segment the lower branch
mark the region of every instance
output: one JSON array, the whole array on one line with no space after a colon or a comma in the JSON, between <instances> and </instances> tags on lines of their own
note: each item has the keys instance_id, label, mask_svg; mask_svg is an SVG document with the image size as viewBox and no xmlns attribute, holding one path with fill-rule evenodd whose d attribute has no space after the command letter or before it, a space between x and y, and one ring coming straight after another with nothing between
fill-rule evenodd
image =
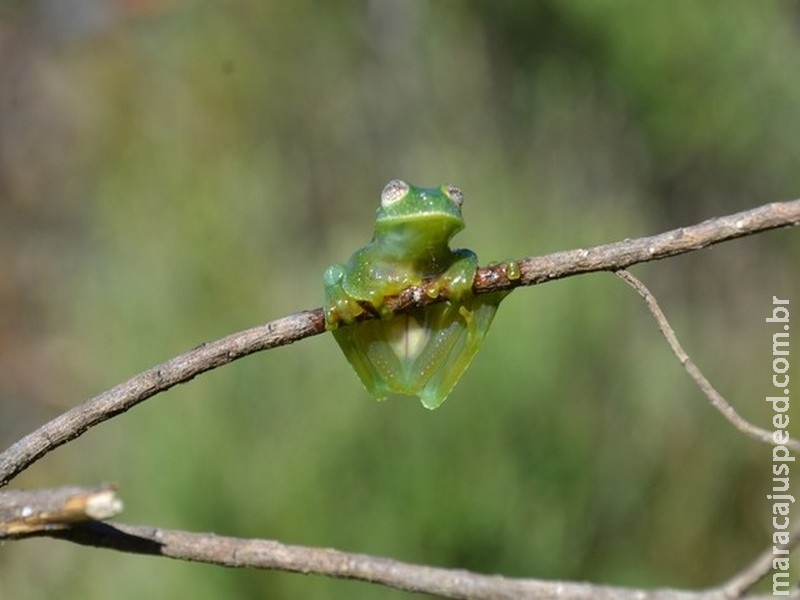
<instances>
[{"instance_id":1,"label":"lower branch","mask_svg":"<svg viewBox=\"0 0 800 600\"><path fill-rule=\"evenodd\" d=\"M669 589L646 590L585 583L512 578L404 563L390 559L323 548L315 548L284 544L276 541L227 537L129 525L91 522L76 525L68 529L40 534L81 544L135 553L160 556L232 567L277 570L364 581L411 592L423 592L447 598L479 600L524 600L549 598L611 600L720 600L734 598L727 589L688 591Z\"/></svg>"}]
</instances>

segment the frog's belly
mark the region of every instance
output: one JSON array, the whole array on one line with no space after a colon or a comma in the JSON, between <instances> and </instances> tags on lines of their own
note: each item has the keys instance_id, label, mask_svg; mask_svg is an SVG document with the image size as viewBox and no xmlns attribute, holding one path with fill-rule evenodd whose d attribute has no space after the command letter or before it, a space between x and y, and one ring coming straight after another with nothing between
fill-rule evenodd
<instances>
[{"instance_id":1,"label":"frog's belly","mask_svg":"<svg viewBox=\"0 0 800 600\"><path fill-rule=\"evenodd\" d=\"M426 408L435 408L444 400L469 364L482 343L498 305L483 298L469 297L462 303L445 302L394 316L388 319L366 321L334 330L334 335L364 385L371 394L383 400L391 392L419 396Z\"/></svg>"}]
</instances>

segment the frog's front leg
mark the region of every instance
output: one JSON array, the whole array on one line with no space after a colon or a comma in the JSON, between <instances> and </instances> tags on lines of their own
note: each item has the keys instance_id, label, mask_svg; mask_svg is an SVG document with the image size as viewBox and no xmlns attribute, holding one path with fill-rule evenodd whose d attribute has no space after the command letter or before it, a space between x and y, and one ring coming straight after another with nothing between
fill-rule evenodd
<instances>
[{"instance_id":1,"label":"frog's front leg","mask_svg":"<svg viewBox=\"0 0 800 600\"><path fill-rule=\"evenodd\" d=\"M365 312L359 301L351 296L344 290L343 283L348 271L344 264L333 264L326 269L323 278L325 296L324 303L325 326L327 330L333 330L342 325L353 323L359 315Z\"/></svg>"},{"instance_id":2,"label":"frog's front leg","mask_svg":"<svg viewBox=\"0 0 800 600\"><path fill-rule=\"evenodd\" d=\"M467 249L454 250L452 264L430 284L426 288L429 295L437 298L443 291L451 301L458 303L464 296L472 294L472 287L478 264L477 254Z\"/></svg>"}]
</instances>

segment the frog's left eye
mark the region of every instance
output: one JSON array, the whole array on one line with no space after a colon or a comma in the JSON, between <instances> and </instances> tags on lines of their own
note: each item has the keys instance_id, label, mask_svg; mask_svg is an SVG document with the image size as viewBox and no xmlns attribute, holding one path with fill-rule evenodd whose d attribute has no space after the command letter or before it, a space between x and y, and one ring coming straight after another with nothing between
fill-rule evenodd
<instances>
[{"instance_id":1,"label":"frog's left eye","mask_svg":"<svg viewBox=\"0 0 800 600\"><path fill-rule=\"evenodd\" d=\"M462 206L464 199L463 192L456 186L452 184L447 184L443 186L443 190L449 199L453 201L458 207Z\"/></svg>"},{"instance_id":2,"label":"frog's left eye","mask_svg":"<svg viewBox=\"0 0 800 600\"><path fill-rule=\"evenodd\" d=\"M384 188L381 194L381 206L385 208L391 206L405 197L409 190L408 184L400 180L391 180Z\"/></svg>"}]
</instances>

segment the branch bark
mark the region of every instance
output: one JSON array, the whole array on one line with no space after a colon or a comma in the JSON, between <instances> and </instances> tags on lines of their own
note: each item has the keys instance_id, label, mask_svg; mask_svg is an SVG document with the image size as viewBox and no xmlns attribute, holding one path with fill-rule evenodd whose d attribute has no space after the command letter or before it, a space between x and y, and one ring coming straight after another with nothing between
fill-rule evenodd
<instances>
[{"instance_id":1,"label":"branch bark","mask_svg":"<svg viewBox=\"0 0 800 600\"><path fill-rule=\"evenodd\" d=\"M324 548L315 548L284 544L276 541L228 537L129 525L88 522L65 530L45 532L44 535L84 545L119 550L124 552L160 556L232 567L243 567L317 574L340 579L352 579L379 584L405 591L429 593L447 598L478 600L524 600L549 598L611 600L720 600L741 597L732 591L740 587L735 585L707 590L689 591L670 589L649 590L573 582L520 579L412 564L385 558Z\"/></svg>"},{"instance_id":2,"label":"branch bark","mask_svg":"<svg viewBox=\"0 0 800 600\"><path fill-rule=\"evenodd\" d=\"M200 374L256 352L284 345L325 332L322 308L299 312L253 328L204 344L152 368L60 415L15 443L0 455L0 488L51 450L79 436L92 427L128 410L143 401L178 384L186 382ZM652 236L514 261L521 276L514 276L516 270L507 263L479 269L473 285L474 293L486 293L541 283L584 273L606 270L615 271L637 263L652 261L704 248L714 244L768 230L800 224L800 200L774 203ZM444 296L432 297L423 285L410 288L386 303L392 310L397 311L416 306L423 306L444 300Z\"/></svg>"},{"instance_id":3,"label":"branch bark","mask_svg":"<svg viewBox=\"0 0 800 600\"><path fill-rule=\"evenodd\" d=\"M116 490L111 485L93 488L68 487L34 490L11 490L0 492L0 539L27 534L39 533L68 527L76 522L111 518L121 512L122 504L116 495Z\"/></svg>"}]
</instances>

